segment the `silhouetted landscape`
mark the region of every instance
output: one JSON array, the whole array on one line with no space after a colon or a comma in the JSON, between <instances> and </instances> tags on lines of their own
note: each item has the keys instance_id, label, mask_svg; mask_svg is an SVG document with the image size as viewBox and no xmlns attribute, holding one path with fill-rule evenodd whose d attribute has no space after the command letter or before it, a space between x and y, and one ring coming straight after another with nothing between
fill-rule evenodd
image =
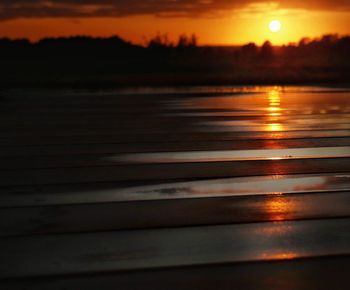
<instances>
[{"instance_id":1,"label":"silhouetted landscape","mask_svg":"<svg viewBox=\"0 0 350 290\"><path fill-rule=\"evenodd\" d=\"M117 36L108 38L99 38L80 36L64 38L46 38L34 43L26 39L19 39L13 40L6 38L0 39L1 79L3 86L22 85L72 85L76 84L105 85L168 85L251 84L272 84L345 83L350 81L350 36L325 35L317 39L302 38L299 43L280 46L273 46L268 40L261 46L251 43L241 46L199 46L195 35L190 36L181 35L176 43L169 41L167 36L159 34L146 42L144 46L136 45Z\"/></svg>"}]
</instances>

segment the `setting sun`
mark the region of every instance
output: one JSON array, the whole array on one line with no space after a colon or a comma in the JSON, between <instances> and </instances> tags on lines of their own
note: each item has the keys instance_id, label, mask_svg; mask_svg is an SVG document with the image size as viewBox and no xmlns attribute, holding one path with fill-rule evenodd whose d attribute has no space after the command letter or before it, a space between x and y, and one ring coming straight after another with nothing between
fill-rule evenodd
<instances>
[{"instance_id":1,"label":"setting sun","mask_svg":"<svg viewBox=\"0 0 350 290\"><path fill-rule=\"evenodd\" d=\"M269 30L270 28L271 32L277 32L281 30L281 25L280 21L276 20L272 20L274 21L271 21L269 25Z\"/></svg>"}]
</instances>

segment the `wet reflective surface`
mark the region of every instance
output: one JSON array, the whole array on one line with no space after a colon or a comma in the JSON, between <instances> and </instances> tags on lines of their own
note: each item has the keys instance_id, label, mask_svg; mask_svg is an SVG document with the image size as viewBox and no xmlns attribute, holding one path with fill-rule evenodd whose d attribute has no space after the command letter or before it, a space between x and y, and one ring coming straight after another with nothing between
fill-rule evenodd
<instances>
[{"instance_id":1,"label":"wet reflective surface","mask_svg":"<svg viewBox=\"0 0 350 290\"><path fill-rule=\"evenodd\" d=\"M249 90L244 88L231 94L224 90L223 95L217 95L209 97L202 97L198 95L194 98L187 96L182 100L178 99L170 101L166 104L170 111L179 111L175 115L194 119L191 125L196 132L207 132L227 134L234 138L262 139L284 139L295 138L350 136L350 92L343 90L336 90L299 88L269 87L262 88L256 87ZM275 160L290 158L305 158L348 157L350 153L350 147L308 148L277 150L267 146L258 150L213 151L193 152L178 152L126 155L122 157L110 157L109 160L128 162L151 163L182 162L205 162L209 161L269 159ZM199 121L199 117L206 117L207 121ZM226 120L217 120L224 117Z\"/></svg>"},{"instance_id":2,"label":"wet reflective surface","mask_svg":"<svg viewBox=\"0 0 350 290\"><path fill-rule=\"evenodd\" d=\"M190 100L174 102L177 108L185 111L183 116L195 116L228 117L235 118L235 120L217 121L213 120L209 122L202 123L198 126L203 130L217 131L265 131L269 132L280 131L335 130L349 129L350 119L350 110L349 99L350 93L346 91L339 92L330 92L325 90L313 91L301 88L299 93L290 88L276 87L267 87L264 89L256 89L254 94L228 95L220 97L210 98L198 98ZM238 119L244 117L244 121Z\"/></svg>"},{"instance_id":3,"label":"wet reflective surface","mask_svg":"<svg viewBox=\"0 0 350 290\"><path fill-rule=\"evenodd\" d=\"M307 175L277 176L233 178L203 181L198 181L183 183L166 184L159 186L151 186L140 189L134 189L128 190L129 194L133 191L137 194L148 196L155 195L159 197L199 197L235 195L236 196L270 194L297 193L313 192L350 190L350 175L341 174L335 175Z\"/></svg>"},{"instance_id":4,"label":"wet reflective surface","mask_svg":"<svg viewBox=\"0 0 350 290\"><path fill-rule=\"evenodd\" d=\"M178 152L150 153L125 155L121 157L108 157L109 160L129 162L150 163L200 162L234 161L247 160L271 160L294 159L321 158L331 158L350 157L350 147L325 147L323 148L303 148L275 149L253 150L216 151L188 152Z\"/></svg>"},{"instance_id":5,"label":"wet reflective surface","mask_svg":"<svg viewBox=\"0 0 350 290\"><path fill-rule=\"evenodd\" d=\"M108 184L92 184L84 186L81 183L73 192L73 188L66 185L58 186L49 186L45 185L25 188L6 188L1 191L0 199L2 207L27 206L36 206L62 204L100 203L124 201L136 201L178 199L186 198L238 196L277 195L291 193L302 193L325 192L341 191L350 192L350 174L346 173L340 174L320 174L298 175L280 175L253 177L233 178L202 180L187 182L164 183L156 185L149 185L113 188Z\"/></svg>"},{"instance_id":6,"label":"wet reflective surface","mask_svg":"<svg viewBox=\"0 0 350 290\"><path fill-rule=\"evenodd\" d=\"M6 267L3 263L0 267L0 278L8 277L12 278L45 275L61 275L69 272L82 273L152 269L162 267L176 267L213 264L279 260L347 254L350 250L350 234L348 230L350 223L349 219L290 222L260 223L240 225L226 225L206 227L191 227L174 229L105 232L74 235L55 235L40 237L22 237L21 239L11 238L0 240L2 260L12 261L17 267ZM37 267L32 267L34 260ZM42 255L36 255L39 251Z\"/></svg>"},{"instance_id":7,"label":"wet reflective surface","mask_svg":"<svg viewBox=\"0 0 350 290\"><path fill-rule=\"evenodd\" d=\"M1 278L89 275L104 272L137 271L194 266L212 267L217 264L241 266L243 261L249 266L273 261L305 263L303 259L316 260L320 257L350 256L350 162L350 90L345 88L299 87L189 87L185 88L139 88L91 92L71 91L11 92L1 97L0 152L0 232L1 260L12 262L1 267ZM304 279L297 277L298 283ZM12 117L15 110L17 118Z\"/></svg>"}]
</instances>

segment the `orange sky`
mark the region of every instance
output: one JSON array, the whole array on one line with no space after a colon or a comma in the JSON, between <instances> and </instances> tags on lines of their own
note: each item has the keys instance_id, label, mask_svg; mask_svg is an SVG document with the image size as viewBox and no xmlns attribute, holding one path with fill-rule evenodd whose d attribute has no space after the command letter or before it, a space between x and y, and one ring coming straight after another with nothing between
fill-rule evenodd
<instances>
[{"instance_id":1,"label":"orange sky","mask_svg":"<svg viewBox=\"0 0 350 290\"><path fill-rule=\"evenodd\" d=\"M111 15L98 12L98 16L92 14L87 17L79 12L74 14L70 11L56 12L50 15L50 11L45 14L37 14L35 9L18 13L16 9L8 18L1 14L1 9L4 10L0 3L0 37L7 37L16 38L25 37L35 40L48 36L56 36L81 35L104 36L118 35L135 43L143 43L158 32L167 34L174 40L180 33L194 33L198 36L200 44L240 44L253 41L259 44L268 39L275 44L294 42L305 36L316 37L329 33L337 33L341 35L350 34L350 10L327 6L327 0L320 1L324 6L304 7L295 0L295 7L284 7L276 3L259 1L261 4L251 3L242 0L242 5L228 9L211 12L195 13L191 10L183 13L164 13L160 11L157 16L150 12L137 12L139 8L137 0L128 0L135 3L135 13L125 12L120 15ZM269 22L274 19L279 20L283 26L279 32L273 33L268 28ZM221 5L228 5L229 1L217 0L199 0L203 3L210 3L202 1L217 1Z\"/></svg>"}]
</instances>

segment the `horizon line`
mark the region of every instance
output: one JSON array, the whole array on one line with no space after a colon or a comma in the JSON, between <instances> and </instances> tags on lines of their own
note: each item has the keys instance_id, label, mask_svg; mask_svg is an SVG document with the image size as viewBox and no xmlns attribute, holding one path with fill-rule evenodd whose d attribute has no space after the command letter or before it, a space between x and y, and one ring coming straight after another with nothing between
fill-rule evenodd
<instances>
[{"instance_id":1,"label":"horizon line","mask_svg":"<svg viewBox=\"0 0 350 290\"><path fill-rule=\"evenodd\" d=\"M310 40L310 42L320 40L326 36L332 36L340 38L350 37L350 34L326 33L319 36L314 37L304 36L296 41L291 41L286 43L282 43L274 44L272 40L267 39L260 43L253 41L249 41L242 43L198 43L197 46L200 47L240 47L249 44L254 44L257 46L262 46L264 43L269 42L274 46L278 47L298 44L301 40L306 39ZM36 44L46 39L63 39L76 38L83 37L81 38L102 39L110 39L116 37L132 45L145 47L148 45L145 43L139 43L131 41L117 34L113 34L108 36L101 36L82 34L72 34L70 35L45 36L34 40L29 37L11 37L3 35L2 37L0 34L0 40L6 39L12 41L25 40L32 44ZM179 38L182 35L190 36L192 35L196 35L195 33L191 33L187 34L183 33L178 35ZM171 45L176 45L176 40L170 42ZM150 40L157 36L158 34L156 34L148 40ZM163 33L158 35L167 35L167 33Z\"/></svg>"}]
</instances>

